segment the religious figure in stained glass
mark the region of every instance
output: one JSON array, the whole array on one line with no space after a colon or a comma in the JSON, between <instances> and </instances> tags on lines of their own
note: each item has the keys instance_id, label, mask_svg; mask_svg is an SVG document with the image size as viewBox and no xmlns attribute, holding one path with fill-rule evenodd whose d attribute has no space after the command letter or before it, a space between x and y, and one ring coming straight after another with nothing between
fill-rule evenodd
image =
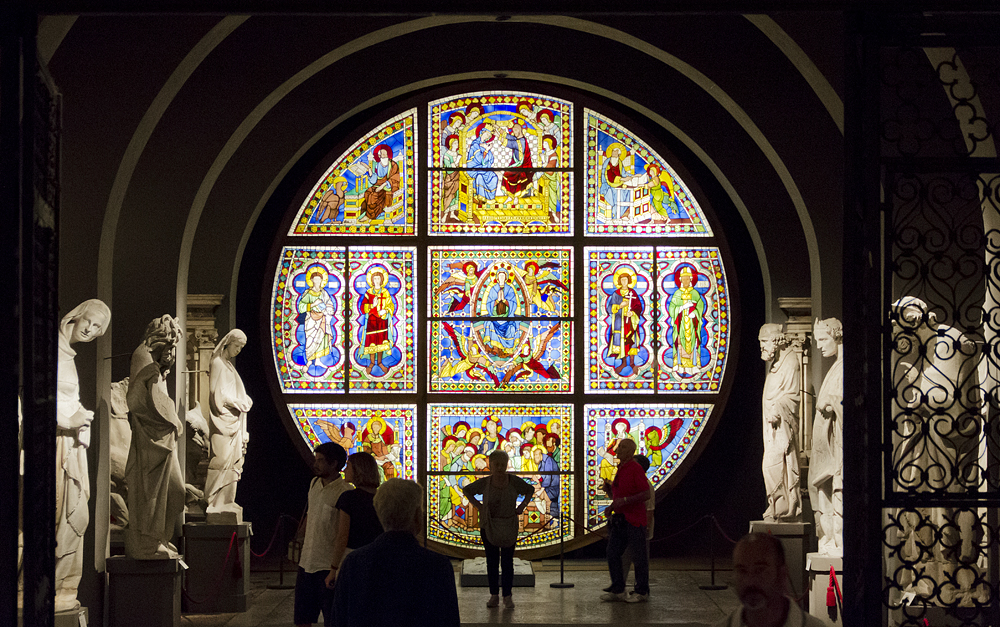
<instances>
[{"instance_id":1,"label":"religious figure in stained glass","mask_svg":"<svg viewBox=\"0 0 1000 627\"><path fill-rule=\"evenodd\" d=\"M388 144L380 144L373 150L373 156L369 161L366 177L368 185L364 193L361 209L370 221L381 216L385 210L396 202L395 195L400 186L399 165L393 158L393 152Z\"/></svg>"},{"instance_id":2,"label":"religious figure in stained glass","mask_svg":"<svg viewBox=\"0 0 1000 627\"><path fill-rule=\"evenodd\" d=\"M642 321L645 308L645 301L634 289L637 283L635 270L624 264L616 269L613 276L616 289L611 293L606 302L606 311L609 316L607 353L609 361L613 360L615 372L620 375L627 375L635 372L637 361L641 364L648 360L649 352L643 345L645 339Z\"/></svg>"},{"instance_id":3,"label":"religious figure in stained glass","mask_svg":"<svg viewBox=\"0 0 1000 627\"><path fill-rule=\"evenodd\" d=\"M391 295L385 286L388 282L388 275L384 267L376 265L369 268L366 276L368 287L360 304L361 312L364 316L363 355L368 357L366 372L371 376L375 367L379 369L375 376L387 374L393 355L394 343L393 331L394 327L392 319L396 308ZM382 365L383 357L387 357L385 366Z\"/></svg>"},{"instance_id":4,"label":"religious figure in stained glass","mask_svg":"<svg viewBox=\"0 0 1000 627\"><path fill-rule=\"evenodd\" d=\"M588 235L615 235L622 236L667 234L712 235L702 211L691 193L664 159L631 132L607 118L591 110L585 110L588 150L588 176L586 231Z\"/></svg>"},{"instance_id":5,"label":"religious figure in stained glass","mask_svg":"<svg viewBox=\"0 0 1000 627\"><path fill-rule=\"evenodd\" d=\"M569 249L539 249L529 250L476 248L462 249L431 248L431 315L451 320L432 321L432 389L452 389L451 382L461 383L455 389L487 391L510 389L554 389L546 381L552 381L556 390L567 389L564 374L569 368L568 322L543 322L540 317L567 318L571 302L569 295Z\"/></svg>"},{"instance_id":6,"label":"religious figure in stained glass","mask_svg":"<svg viewBox=\"0 0 1000 627\"><path fill-rule=\"evenodd\" d=\"M703 294L709 290L708 285L698 288L699 273L691 263L683 263L675 267L673 275L674 291L667 296L667 308L669 316L669 325L667 329L667 340L672 352L666 360L674 372L682 376L693 376L701 372L702 368L709 363L708 337L705 316L707 309L707 302Z\"/></svg>"},{"instance_id":7,"label":"religious figure in stained glass","mask_svg":"<svg viewBox=\"0 0 1000 627\"><path fill-rule=\"evenodd\" d=\"M570 211L570 155L559 152L556 147L571 145L572 108L569 103L533 94L474 93L458 96L430 103L431 167L442 174L431 178L431 233L438 234L478 233L516 234L527 233L569 234L571 230Z\"/></svg>"},{"instance_id":8,"label":"religious figure in stained glass","mask_svg":"<svg viewBox=\"0 0 1000 627\"><path fill-rule=\"evenodd\" d=\"M416 321L414 285L415 253L412 248L390 248L366 247L350 250L349 259L353 301L351 327L353 349L351 353L350 388L357 391L414 391L416 376L416 351L412 349Z\"/></svg>"},{"instance_id":9,"label":"religious figure in stained glass","mask_svg":"<svg viewBox=\"0 0 1000 627\"><path fill-rule=\"evenodd\" d=\"M333 163L312 190L297 214L289 234L294 235L396 234L411 235L415 233L415 160L416 109L412 109L386 122L363 137Z\"/></svg>"},{"instance_id":10,"label":"religious figure in stained glass","mask_svg":"<svg viewBox=\"0 0 1000 627\"><path fill-rule=\"evenodd\" d=\"M339 359L338 351L334 346L334 334L332 324L336 310L336 306L328 291L329 273L322 264L315 264L307 269L306 275L309 286L302 294L298 303L299 321L302 339L299 350L306 365L308 374L314 377L322 376L330 366L334 365ZM293 352L293 357L298 353Z\"/></svg>"}]
</instances>

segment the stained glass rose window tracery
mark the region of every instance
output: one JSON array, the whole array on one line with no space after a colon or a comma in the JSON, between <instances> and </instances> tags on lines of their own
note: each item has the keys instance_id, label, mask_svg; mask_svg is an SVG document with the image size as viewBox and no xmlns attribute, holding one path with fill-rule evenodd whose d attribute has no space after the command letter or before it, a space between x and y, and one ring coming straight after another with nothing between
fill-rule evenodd
<instances>
[{"instance_id":1,"label":"stained glass rose window tracery","mask_svg":"<svg viewBox=\"0 0 1000 627\"><path fill-rule=\"evenodd\" d=\"M507 450L510 469L537 487L521 525L520 547L542 548L586 533L570 519L595 527L604 525L601 479L614 476L614 448L628 437L651 459L650 480L659 488L680 469L718 404L731 336L729 289L716 236L690 188L652 145L604 114L586 108L578 118L573 101L527 91L464 93L412 107L371 130L362 130L299 203L277 265L269 316L276 373L290 418L309 449L326 440L373 453L384 476L420 479L428 486L428 536L435 542L460 548L478 547L477 516L460 489L486 470L491 450ZM530 403L484 404L482 394L544 394ZM402 404L369 404L353 394L396 393ZM591 237L631 238L628 246L593 246ZM673 245L670 236L705 238L699 247ZM632 402L594 405L612 393ZM424 152L418 150L420 117L426 121ZM340 237L336 245L318 245L320 237ZM417 257L426 263L426 273L417 275ZM426 434L426 445L418 451L418 431ZM311 404L303 394L328 395Z\"/></svg>"}]
</instances>

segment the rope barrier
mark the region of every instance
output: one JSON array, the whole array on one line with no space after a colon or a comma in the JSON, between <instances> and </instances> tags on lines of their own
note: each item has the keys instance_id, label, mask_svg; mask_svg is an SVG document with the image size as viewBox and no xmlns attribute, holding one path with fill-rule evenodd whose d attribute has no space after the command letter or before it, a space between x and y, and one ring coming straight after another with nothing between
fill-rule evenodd
<instances>
[{"instance_id":1,"label":"rope barrier","mask_svg":"<svg viewBox=\"0 0 1000 627\"><path fill-rule=\"evenodd\" d=\"M182 588L182 593L189 603L197 605L204 605L217 599L221 590L221 586L224 579L224 575L231 556L233 552L233 548L237 538L237 531L232 533L226 556L216 581L215 588L210 596L202 600L196 599L189 594L186 587Z\"/></svg>"},{"instance_id":2,"label":"rope barrier","mask_svg":"<svg viewBox=\"0 0 1000 627\"><path fill-rule=\"evenodd\" d=\"M711 514L711 518L716 528L722 536L725 539L732 544L734 545L738 542L728 536L721 527L718 523L716 518Z\"/></svg>"},{"instance_id":3,"label":"rope barrier","mask_svg":"<svg viewBox=\"0 0 1000 627\"><path fill-rule=\"evenodd\" d=\"M280 530L284 520L289 519L293 521L298 525L299 521L286 514L280 514L270 541L267 547L263 552L259 554L255 552L251 548L250 552L254 557L261 558L265 557L269 553L272 548Z\"/></svg>"}]
</instances>

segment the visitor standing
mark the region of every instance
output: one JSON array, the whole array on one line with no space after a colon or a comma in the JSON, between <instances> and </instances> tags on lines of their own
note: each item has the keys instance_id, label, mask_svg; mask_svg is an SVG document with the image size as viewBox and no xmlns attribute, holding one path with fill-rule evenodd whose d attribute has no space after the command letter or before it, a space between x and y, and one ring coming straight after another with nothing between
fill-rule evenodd
<instances>
[{"instance_id":1,"label":"visitor standing","mask_svg":"<svg viewBox=\"0 0 1000 627\"><path fill-rule=\"evenodd\" d=\"M655 490L647 478L647 483L649 483L649 497L645 503L647 520L646 533L646 542L647 556L651 558L651 541L654 532L655 498ZM627 548L623 556L623 575L627 581L629 571L633 564L632 552ZM635 455L634 459L640 466L645 474L649 471L650 461L645 455ZM609 593L610 587L604 591Z\"/></svg>"},{"instance_id":2,"label":"visitor standing","mask_svg":"<svg viewBox=\"0 0 1000 627\"><path fill-rule=\"evenodd\" d=\"M649 591L646 534L647 519L645 502L649 497L649 485L644 472L634 457L637 445L630 437L620 441L616 448L616 456L619 462L613 483L605 481L604 489L610 492L613 502L604 510L610 518L610 531L607 548L607 558L611 583L610 589L601 596L602 601L646 602ZM635 569L636 581L632 595L626 595L622 560L626 547L631 551Z\"/></svg>"},{"instance_id":3,"label":"visitor standing","mask_svg":"<svg viewBox=\"0 0 1000 627\"><path fill-rule=\"evenodd\" d=\"M337 515L339 519L337 534L333 548L333 555L330 570L325 579L326 587L334 589L340 564L347 553L370 543L384 531L374 508L373 499L380 482L377 463L371 454L363 452L351 454L347 459L344 474L345 480L354 485L355 489L342 494L336 505Z\"/></svg>"},{"instance_id":4,"label":"visitor standing","mask_svg":"<svg viewBox=\"0 0 1000 627\"><path fill-rule=\"evenodd\" d=\"M295 587L294 604L294 621L297 627L305 627L317 622L321 610L327 624L331 622L333 595L324 584L330 569L334 540L337 536L339 520L336 515L335 507L343 493L351 490L350 486L341 476L340 472L347 458L346 452L339 444L328 442L318 445L314 450L314 472L317 476L310 483L307 511L300 524L300 530L304 528L305 532Z\"/></svg>"},{"instance_id":5,"label":"visitor standing","mask_svg":"<svg viewBox=\"0 0 1000 627\"><path fill-rule=\"evenodd\" d=\"M475 481L463 488L464 494L479 511L480 535L486 553L487 575L491 595L486 607L494 608L499 605L502 582L503 602L505 609L515 608L512 598L513 574L513 554L519 529L519 517L529 502L534 492L533 486L518 476L507 473L508 454L499 449L489 455L490 474ZM522 499L519 505L517 499L520 494Z\"/></svg>"}]
</instances>

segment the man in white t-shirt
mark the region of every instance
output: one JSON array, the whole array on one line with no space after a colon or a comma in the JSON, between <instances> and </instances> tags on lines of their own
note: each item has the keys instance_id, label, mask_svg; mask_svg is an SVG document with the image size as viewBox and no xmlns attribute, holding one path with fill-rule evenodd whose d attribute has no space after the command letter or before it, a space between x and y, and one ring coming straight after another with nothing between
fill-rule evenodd
<instances>
[{"instance_id":1,"label":"man in white t-shirt","mask_svg":"<svg viewBox=\"0 0 1000 627\"><path fill-rule=\"evenodd\" d=\"M348 455L343 447L333 442L325 442L314 449L314 472L317 476L311 482L308 497L308 510L299 526L305 530L295 587L294 610L294 622L297 627L306 627L316 622L322 610L325 624L332 624L333 591L326 587L325 580L331 569L334 539L337 535L339 518L336 514L335 506L341 494L353 488L340 476Z\"/></svg>"},{"instance_id":2,"label":"man in white t-shirt","mask_svg":"<svg viewBox=\"0 0 1000 627\"><path fill-rule=\"evenodd\" d=\"M819 619L804 612L786 593L786 583L788 579L788 570L781 541L769 534L751 533L737 542L733 555L733 586L742 604L723 620L718 622L715 627L824 627Z\"/></svg>"}]
</instances>

